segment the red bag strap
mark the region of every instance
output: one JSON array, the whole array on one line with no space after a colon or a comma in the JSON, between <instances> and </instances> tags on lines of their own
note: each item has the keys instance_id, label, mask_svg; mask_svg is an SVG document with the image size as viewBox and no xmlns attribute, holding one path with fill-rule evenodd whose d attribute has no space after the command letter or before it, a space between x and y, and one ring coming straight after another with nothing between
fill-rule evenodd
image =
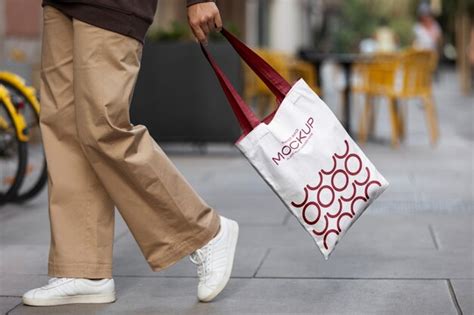
<instances>
[{"instance_id":1,"label":"red bag strap","mask_svg":"<svg viewBox=\"0 0 474 315\"><path fill-rule=\"evenodd\" d=\"M272 92L276 96L279 104L283 100L292 86L265 61L237 38L223 28L221 32L245 62L266 85ZM228 100L243 132L247 134L255 128L260 122L251 110L249 106L244 102L233 86L205 47L201 45L201 50L213 69ZM268 116L264 121L267 122L273 117L274 113Z\"/></svg>"},{"instance_id":2,"label":"red bag strap","mask_svg":"<svg viewBox=\"0 0 474 315\"><path fill-rule=\"evenodd\" d=\"M291 85L271 66L257 54L232 34L223 28L221 32L224 37L228 40L235 50L244 61L265 84L277 98L279 102L283 101L286 95L291 88Z\"/></svg>"},{"instance_id":3,"label":"red bag strap","mask_svg":"<svg viewBox=\"0 0 474 315\"><path fill-rule=\"evenodd\" d=\"M206 58L209 62L215 73L226 96L238 121L241 128L246 135L261 123L251 110L245 103L228 79L217 64L214 59L203 45L200 46Z\"/></svg>"}]
</instances>

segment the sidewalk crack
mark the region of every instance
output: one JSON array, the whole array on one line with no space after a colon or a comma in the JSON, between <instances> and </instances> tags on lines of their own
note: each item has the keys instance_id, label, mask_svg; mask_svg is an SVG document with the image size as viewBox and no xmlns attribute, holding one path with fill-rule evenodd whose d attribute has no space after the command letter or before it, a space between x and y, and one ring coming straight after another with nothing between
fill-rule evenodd
<instances>
[{"instance_id":1,"label":"sidewalk crack","mask_svg":"<svg viewBox=\"0 0 474 315\"><path fill-rule=\"evenodd\" d=\"M9 315L11 311L12 311L18 307L19 306L23 304L23 302L21 302L19 303L5 313L5 315Z\"/></svg>"},{"instance_id":2,"label":"sidewalk crack","mask_svg":"<svg viewBox=\"0 0 474 315\"><path fill-rule=\"evenodd\" d=\"M270 252L271 248L268 248L265 253L262 259L256 269L252 277L252 278L256 278L256 276L259 271L265 260L268 256Z\"/></svg>"},{"instance_id":3,"label":"sidewalk crack","mask_svg":"<svg viewBox=\"0 0 474 315\"><path fill-rule=\"evenodd\" d=\"M282 224L284 226L286 226L287 225L289 221L292 216L292 215L289 211L284 218Z\"/></svg>"},{"instance_id":4,"label":"sidewalk crack","mask_svg":"<svg viewBox=\"0 0 474 315\"><path fill-rule=\"evenodd\" d=\"M430 224L429 223L428 227L430 234L434 244L436 250L439 250L439 244L435 233L432 225Z\"/></svg>"},{"instance_id":5,"label":"sidewalk crack","mask_svg":"<svg viewBox=\"0 0 474 315\"><path fill-rule=\"evenodd\" d=\"M457 311L457 314L459 315L463 315L463 313L455 293L454 289L452 285L451 279L447 279L448 290L450 294L452 301Z\"/></svg>"}]
</instances>

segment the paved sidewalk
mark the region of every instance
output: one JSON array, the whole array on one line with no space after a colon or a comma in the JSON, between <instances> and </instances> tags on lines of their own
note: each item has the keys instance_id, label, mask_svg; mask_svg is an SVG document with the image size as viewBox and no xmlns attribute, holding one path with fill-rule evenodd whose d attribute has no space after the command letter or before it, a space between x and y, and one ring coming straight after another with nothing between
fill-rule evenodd
<instances>
[{"instance_id":1,"label":"paved sidewalk","mask_svg":"<svg viewBox=\"0 0 474 315\"><path fill-rule=\"evenodd\" d=\"M436 91L440 116L442 137L440 145L434 149L429 146L422 112L416 104L410 105L407 143L398 150L393 150L385 143L370 143L364 150L391 183L391 187L353 226L327 262L317 248L277 198L242 157L232 148L215 147L209 155L183 154L179 147L166 146L178 167L206 200L224 215L239 221L241 232L232 279L221 295L212 303L199 303L195 295L197 282L195 266L187 258L163 272L155 273L150 271L130 233L117 213L116 239L114 269L118 300L110 305L78 305L38 308L22 306L20 297L28 289L46 283L49 232L46 191L38 198L23 206L8 205L0 210L0 313L21 314L249 314L474 314L474 262L473 155L474 133L472 128L474 99L459 96L454 73L444 73ZM377 133L384 139L389 139L386 112L381 111Z\"/></svg>"}]
</instances>

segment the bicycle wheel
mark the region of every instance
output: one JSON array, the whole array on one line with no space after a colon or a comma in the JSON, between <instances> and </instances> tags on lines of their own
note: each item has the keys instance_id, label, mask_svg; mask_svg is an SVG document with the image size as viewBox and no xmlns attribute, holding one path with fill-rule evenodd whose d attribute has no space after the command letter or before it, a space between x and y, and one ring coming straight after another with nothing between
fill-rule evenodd
<instances>
[{"instance_id":1,"label":"bicycle wheel","mask_svg":"<svg viewBox=\"0 0 474 315\"><path fill-rule=\"evenodd\" d=\"M2 205L12 198L21 185L25 175L27 160L27 142L21 141L18 137L18 128L13 117L13 115L7 107L4 98L0 94L0 205Z\"/></svg>"},{"instance_id":2,"label":"bicycle wheel","mask_svg":"<svg viewBox=\"0 0 474 315\"><path fill-rule=\"evenodd\" d=\"M10 201L20 203L30 199L40 193L47 183L47 167L43 147L41 133L39 123L39 103L35 95L30 91L26 91L27 87L22 82L15 78L8 80L4 77L0 77L0 84L4 85L9 91L19 112L24 116L28 131L29 140L27 149L28 151L28 159L24 181ZM32 103L35 102L37 106Z\"/></svg>"}]
</instances>

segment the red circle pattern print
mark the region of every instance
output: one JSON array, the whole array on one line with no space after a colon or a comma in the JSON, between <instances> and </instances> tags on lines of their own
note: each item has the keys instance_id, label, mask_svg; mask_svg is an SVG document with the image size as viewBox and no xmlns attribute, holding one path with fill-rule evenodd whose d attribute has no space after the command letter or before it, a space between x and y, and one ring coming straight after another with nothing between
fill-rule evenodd
<instances>
[{"instance_id":1,"label":"red circle pattern print","mask_svg":"<svg viewBox=\"0 0 474 315\"><path fill-rule=\"evenodd\" d=\"M344 140L345 149L333 154L330 165L324 169L315 170L315 175L313 181L302 187L302 193L299 200L295 200L290 204L296 208L303 220L311 229L312 233L320 238L326 250L334 246L340 234L348 228L353 220L359 215L360 209L364 209L369 201L371 194L371 188L377 186L383 186L380 182L371 178L371 173L368 166L364 164L362 158L356 153L351 151L348 140Z\"/></svg>"},{"instance_id":2,"label":"red circle pattern print","mask_svg":"<svg viewBox=\"0 0 474 315\"><path fill-rule=\"evenodd\" d=\"M336 170L332 175L331 180L331 184L334 189L335 190L339 192L343 191L348 186L349 182L349 177L347 173L343 170ZM336 177L338 174L342 174L344 177L344 185L341 186L343 187L337 187L336 182Z\"/></svg>"},{"instance_id":3,"label":"red circle pattern print","mask_svg":"<svg viewBox=\"0 0 474 315\"><path fill-rule=\"evenodd\" d=\"M335 194L334 190L331 186L325 185L327 186L323 186L318 190L317 194L317 198L318 204L325 208L330 207L333 203L335 198ZM329 190L330 198L324 202L321 196L327 196Z\"/></svg>"}]
</instances>

